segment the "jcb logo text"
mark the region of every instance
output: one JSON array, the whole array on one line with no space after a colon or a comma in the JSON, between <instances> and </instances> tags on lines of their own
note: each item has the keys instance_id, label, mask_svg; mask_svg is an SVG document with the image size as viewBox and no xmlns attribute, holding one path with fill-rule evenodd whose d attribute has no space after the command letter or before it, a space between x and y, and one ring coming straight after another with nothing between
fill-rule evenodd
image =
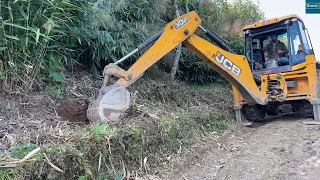
<instances>
[{"instance_id":1,"label":"jcb logo text","mask_svg":"<svg viewBox=\"0 0 320 180\"><path fill-rule=\"evenodd\" d=\"M187 22L187 18L185 17L182 18L174 24L175 28L178 29L179 28Z\"/></svg>"},{"instance_id":2,"label":"jcb logo text","mask_svg":"<svg viewBox=\"0 0 320 180\"><path fill-rule=\"evenodd\" d=\"M227 69L230 71L234 74L238 76L240 76L241 73L241 69L234 64L232 62L219 52L218 51L215 57L215 60L219 62L221 64Z\"/></svg>"}]
</instances>

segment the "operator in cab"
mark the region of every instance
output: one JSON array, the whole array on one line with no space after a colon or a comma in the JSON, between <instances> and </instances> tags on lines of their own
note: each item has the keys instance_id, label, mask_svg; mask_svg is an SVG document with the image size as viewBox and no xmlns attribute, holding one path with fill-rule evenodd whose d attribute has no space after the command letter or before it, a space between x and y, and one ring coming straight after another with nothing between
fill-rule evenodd
<instances>
[{"instance_id":1,"label":"operator in cab","mask_svg":"<svg viewBox=\"0 0 320 180\"><path fill-rule=\"evenodd\" d=\"M264 63L263 52L262 50L257 48L257 42L252 42L253 59L254 64L253 67L256 70L261 70L263 67ZM249 50L247 56L249 60L251 59L251 54ZM250 65L251 65L252 61L250 61Z\"/></svg>"},{"instance_id":2,"label":"operator in cab","mask_svg":"<svg viewBox=\"0 0 320 180\"><path fill-rule=\"evenodd\" d=\"M286 56L286 55L288 52L288 50L284 43L278 40L278 35L274 34L271 37L271 41L266 47L264 51L264 56L269 59L274 59L278 61L278 63L280 66L289 65L289 60Z\"/></svg>"}]
</instances>

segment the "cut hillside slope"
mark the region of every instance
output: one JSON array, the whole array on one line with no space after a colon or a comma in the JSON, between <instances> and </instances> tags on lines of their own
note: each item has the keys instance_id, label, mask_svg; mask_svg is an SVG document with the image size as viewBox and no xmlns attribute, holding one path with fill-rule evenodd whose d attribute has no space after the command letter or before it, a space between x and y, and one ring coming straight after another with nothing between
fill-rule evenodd
<instances>
[{"instance_id":1,"label":"cut hillside slope","mask_svg":"<svg viewBox=\"0 0 320 180\"><path fill-rule=\"evenodd\" d=\"M132 106L119 123L109 124L90 124L86 118L85 111L89 102L95 95L100 87L100 81L94 81L83 72L66 76L68 86L66 87L65 96L60 100L53 99L46 91L41 91L24 94L20 92L1 94L0 111L1 127L0 131L1 165L0 176L9 179L97 179L120 177L134 177L143 174L155 174L164 169L169 172L176 167L183 165L188 154L195 154L209 145L203 142L209 142L232 123L234 118L233 114L231 88L224 86L201 87L195 86L189 86L180 82L171 82L158 79L166 79L167 74L153 75L153 79L141 78L128 89L132 95ZM14 164L7 163L21 159L39 146L41 150L32 157L33 161L25 161ZM50 92L56 94L61 92Z\"/></svg>"}]
</instances>

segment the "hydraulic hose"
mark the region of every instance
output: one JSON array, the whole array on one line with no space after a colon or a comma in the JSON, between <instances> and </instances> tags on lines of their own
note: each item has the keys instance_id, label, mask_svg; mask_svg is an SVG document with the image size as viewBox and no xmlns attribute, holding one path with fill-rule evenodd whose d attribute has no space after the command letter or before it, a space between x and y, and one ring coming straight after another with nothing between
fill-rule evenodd
<instances>
[{"instance_id":1,"label":"hydraulic hose","mask_svg":"<svg viewBox=\"0 0 320 180\"><path fill-rule=\"evenodd\" d=\"M135 49L131 52L113 64L117 64L116 65L122 62L127 59L134 54L140 50L148 46L154 42L161 36L164 31L164 29L163 29L157 33L139 45L138 45L136 49Z\"/></svg>"},{"instance_id":2,"label":"hydraulic hose","mask_svg":"<svg viewBox=\"0 0 320 180\"><path fill-rule=\"evenodd\" d=\"M200 29L202 29L208 37L220 47L224 50L232 53L235 53L222 39L212 32L209 31L204 28L200 25L199 24Z\"/></svg>"}]
</instances>

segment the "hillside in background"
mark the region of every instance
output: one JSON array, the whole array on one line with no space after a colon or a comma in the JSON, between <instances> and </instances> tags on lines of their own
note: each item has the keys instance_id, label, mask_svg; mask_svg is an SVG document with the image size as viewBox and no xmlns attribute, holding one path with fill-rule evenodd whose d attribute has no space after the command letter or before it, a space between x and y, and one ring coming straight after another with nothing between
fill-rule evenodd
<instances>
[{"instance_id":1,"label":"hillside in background","mask_svg":"<svg viewBox=\"0 0 320 180\"><path fill-rule=\"evenodd\" d=\"M90 124L86 118L86 109L89 103L96 95L101 85L101 72L105 65L118 60L134 49L139 44L157 32L177 16L173 1L166 0L162 1L150 0L146 1L122 0L73 1L59 0L53 1L45 0L21 1L1 0L0 5L0 86L2 90L0 94L0 152L0 160L1 166L0 175L4 179L74 179L101 179L139 176L145 174L156 174L162 171L172 171L183 164L190 157L200 153L200 149L206 149L225 130L234 123L233 103L230 85L197 57L183 48L179 61L178 71L174 80L169 79L177 51L172 51L148 70L144 76L128 88L131 93L131 107L119 123L113 124ZM252 1L239 0L231 2L223 0L208 1L180 0L178 4L180 14L194 10L202 17L204 27L214 32L223 39L239 54L243 54L242 26L261 20L264 15ZM127 70L144 51L142 51L118 66ZM29 152L34 153L31 159L23 159ZM200 31L196 33L208 40Z\"/></svg>"}]
</instances>

